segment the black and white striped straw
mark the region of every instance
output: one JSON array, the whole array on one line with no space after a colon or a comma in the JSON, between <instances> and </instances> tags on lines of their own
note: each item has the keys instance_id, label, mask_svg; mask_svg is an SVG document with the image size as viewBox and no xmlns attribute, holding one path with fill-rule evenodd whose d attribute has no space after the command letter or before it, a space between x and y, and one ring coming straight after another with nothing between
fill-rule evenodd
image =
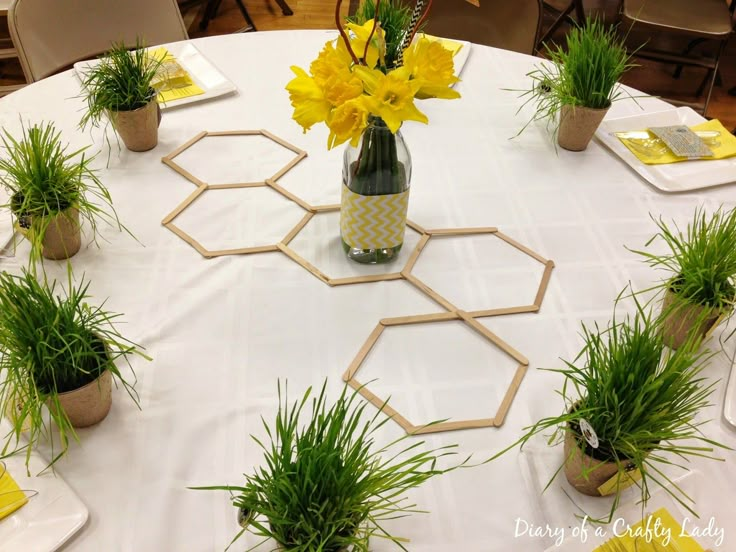
<instances>
[{"instance_id":1,"label":"black and white striped straw","mask_svg":"<svg viewBox=\"0 0 736 552\"><path fill-rule=\"evenodd\" d=\"M409 26L405 35L395 63L395 67L401 67L403 64L403 55L404 51L410 44L410 42L415 32L417 26L421 18L424 6L424 0L417 0L412 15Z\"/></svg>"}]
</instances>

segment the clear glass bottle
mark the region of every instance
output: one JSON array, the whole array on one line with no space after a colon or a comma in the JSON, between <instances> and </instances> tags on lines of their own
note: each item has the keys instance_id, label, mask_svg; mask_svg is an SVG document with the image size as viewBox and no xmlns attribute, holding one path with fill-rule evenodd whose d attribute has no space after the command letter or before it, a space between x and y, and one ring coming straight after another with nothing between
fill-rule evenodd
<instances>
[{"instance_id":1,"label":"clear glass bottle","mask_svg":"<svg viewBox=\"0 0 736 552\"><path fill-rule=\"evenodd\" d=\"M412 166L410 153L399 130L393 135L382 119L372 116L356 148L348 144L344 153L343 178L343 189L341 207L341 235L343 248L349 258L360 263L376 264L388 262L396 258L403 244Z\"/></svg>"}]
</instances>

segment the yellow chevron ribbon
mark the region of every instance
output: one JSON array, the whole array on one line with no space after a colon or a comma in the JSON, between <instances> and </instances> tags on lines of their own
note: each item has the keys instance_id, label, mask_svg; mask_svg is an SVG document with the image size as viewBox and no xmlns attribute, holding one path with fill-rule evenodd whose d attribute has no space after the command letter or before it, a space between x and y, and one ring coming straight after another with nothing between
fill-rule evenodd
<instances>
[{"instance_id":1,"label":"yellow chevron ribbon","mask_svg":"<svg viewBox=\"0 0 736 552\"><path fill-rule=\"evenodd\" d=\"M395 247L403 243L408 208L409 190L396 194L374 195L362 195L353 192L343 183L341 200L340 223L342 239L351 247L361 249L379 249Z\"/></svg>"}]
</instances>

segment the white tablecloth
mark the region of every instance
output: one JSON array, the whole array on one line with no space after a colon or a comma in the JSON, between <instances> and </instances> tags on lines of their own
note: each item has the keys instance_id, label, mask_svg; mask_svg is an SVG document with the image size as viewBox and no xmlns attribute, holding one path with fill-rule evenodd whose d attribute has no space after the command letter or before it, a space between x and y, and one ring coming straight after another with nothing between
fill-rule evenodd
<instances>
[{"instance_id":1,"label":"white tablecloth","mask_svg":"<svg viewBox=\"0 0 736 552\"><path fill-rule=\"evenodd\" d=\"M192 41L238 88L238 94L166 112L157 148L142 155L114 148L106 169L106 149L98 157L102 180L111 192L121 220L141 242L103 226L104 241L80 251L73 259L75 273L91 281L90 293L124 315L123 334L146 347L154 362L134 360L142 410L137 410L121 389L115 390L112 412L101 425L80 431L81 444L74 444L56 469L89 507L90 520L67 547L76 551L210 551L223 549L239 528L226 493L191 491L187 486L239 483L263 458L249 434L263 436L260 416L270 422L276 410L276 379L287 379L294 396L328 378L332 397L342 388L340 377L380 318L443 311L403 280L330 288L279 252L207 260L162 225L160 220L194 190L194 185L161 163L159 159L202 130L266 129L310 154L279 182L314 206L339 202L342 150L327 151L323 126L305 135L293 120L285 85L292 76L290 65L306 67L333 32L307 31L240 34ZM540 313L482 319L482 323L530 359L530 368L503 427L439 434L426 439L433 446L454 443L480 461L515 440L523 427L543 416L561 412L560 377L538 369L561 366L559 358L572 359L580 347L579 322L608 321L615 296L630 282L640 289L661 278L624 247L640 248L656 229L648 214L686 222L697 205L734 207L736 187L715 188L694 194L665 195L650 187L596 141L582 154L556 150L540 124L511 141L531 112L515 114L522 100L502 88L523 88L535 58L475 45L458 83L462 100L419 102L431 121L428 126L407 122L402 130L412 154L414 167L409 217L426 228L494 226L557 263ZM512 452L490 464L438 478L411 496L430 513L391 522L390 530L410 539L409 549L422 552L546 550L555 539L517 534L529 524L575 527L574 507L557 486L540 496L540 457L560 461L560 450L530 447L525 453ZM372 388L415 424L441 418L483 418L493 416L517 365L459 322L388 329L359 373L361 381L377 379ZM432 240L413 272L459 307L470 310L532 303L541 271L540 265L489 236ZM275 243L304 215L300 209L267 189L210 192L181 216L181 225L215 248ZM102 147L99 131L83 132L76 128L83 109L78 80L69 72L42 81L0 100L1 123L14 133L20 126L18 113L31 122L53 120L73 146ZM704 526L711 515L726 534L721 550L736 550L736 523L730 497L736 492L735 455L727 453L728 462L693 461L688 485L695 487ZM246 139L219 139L200 151L190 150L181 161L203 179L248 181L262 165L279 161L254 154ZM292 243L294 249L332 277L360 274L362 269L345 261L339 246L336 214L318 216ZM722 378L705 431L708 436L735 446L735 435L721 418L722 398L730 363L722 353L707 370L708 377ZM608 117L668 108L661 100L616 101ZM0 259L2 268L17 272L27 259L27 245L20 246L14 259ZM382 438L401 435L399 427L389 423ZM249 536L234 548L241 551L258 542ZM63 265L46 264L51 276L63 274ZM372 550L392 550L391 546L376 538ZM404 257L418 239L410 232Z\"/></svg>"}]
</instances>

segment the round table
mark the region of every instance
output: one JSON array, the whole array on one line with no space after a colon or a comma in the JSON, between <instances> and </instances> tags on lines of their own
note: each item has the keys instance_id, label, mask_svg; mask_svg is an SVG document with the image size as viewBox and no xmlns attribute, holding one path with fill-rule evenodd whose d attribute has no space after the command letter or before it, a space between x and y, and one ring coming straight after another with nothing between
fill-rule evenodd
<instances>
[{"instance_id":1,"label":"round table","mask_svg":"<svg viewBox=\"0 0 736 552\"><path fill-rule=\"evenodd\" d=\"M145 347L153 362L133 358L141 411L117 388L109 417L96 427L78 431L82 442L74 443L56 470L89 508L89 522L66 546L75 551L208 551L224 549L239 528L227 493L187 490L191 486L242 483L242 475L261 463L262 453L249 435L264 436L260 416L270 423L277 408L277 380L287 381L292 399L327 379L331 397L340 393L342 375L381 318L445 311L404 280L330 287L280 252L205 258L161 224L162 219L194 191L195 185L162 163L160 159L201 131L265 129L309 154L277 183L314 206L339 203L342 149L327 151L323 125L304 135L294 120L285 86L292 76L290 65L307 66L334 31L292 31L229 35L191 41L237 87L237 94L166 111L156 149L140 154L103 146L100 131L80 131L77 126L83 110L79 81L71 71L43 80L0 100L2 125L13 133L25 122L53 121L73 146L93 145L102 181L110 190L120 218L138 240L103 225L100 247L88 246L71 260L77 278L89 279L94 300L123 315L122 334ZM540 312L481 318L480 322L530 359L529 369L502 427L426 435L428 446L458 443L460 452L481 461L516 440L523 426L561 411L560 377L541 368L561 367L561 358L572 360L580 347L579 323L608 322L616 295L629 283L639 290L662 278L623 246L638 249L656 232L649 215L686 222L697 205L734 207L735 186L669 196L650 186L595 140L582 154L556 150L542 123L513 138L532 113L510 89L524 89L536 58L474 44L457 86L461 100L417 102L431 124L406 123L402 130L414 160L409 218L425 228L494 227L556 264ZM494 462L432 480L410 498L429 512L388 523L392 532L410 539L410 551L543 551L554 544L560 523L568 538L577 524L574 505L560 493L560 484L540 495L546 465L560 461L561 451L532 443L524 452L512 451ZM388 329L361 368L360 377L416 425L436 420L493 417L517 365L458 320ZM464 310L489 309L531 303L543 266L489 235L433 238L412 272ZM215 248L276 243L304 216L300 207L267 189L211 190L182 214L181 225ZM219 138L176 159L208 182L263 178L282 161L266 147L243 138ZM712 514L716 527L725 527L724 550L736 547L735 521L725 498L736 491L733 453L726 463L694 460L687 484L694 487L703 526ZM316 216L290 246L331 278L372 272L345 260L339 246L336 212ZM733 447L735 434L721 418L722 398L731 363L722 353L713 360L705 374L721 379L704 433ZM669 108L657 98L615 101L608 118ZM28 257L25 243L13 259L1 259L2 268L18 272ZM64 282L64 264L46 263L49 276ZM404 432L389 422L379 437L387 440ZM593 529L588 544L571 543L565 550L592 550ZM409 231L404 254L408 256L419 236ZM249 535L233 548L242 551L258 541ZM393 550L390 544L374 538L372 550Z\"/></svg>"}]
</instances>

